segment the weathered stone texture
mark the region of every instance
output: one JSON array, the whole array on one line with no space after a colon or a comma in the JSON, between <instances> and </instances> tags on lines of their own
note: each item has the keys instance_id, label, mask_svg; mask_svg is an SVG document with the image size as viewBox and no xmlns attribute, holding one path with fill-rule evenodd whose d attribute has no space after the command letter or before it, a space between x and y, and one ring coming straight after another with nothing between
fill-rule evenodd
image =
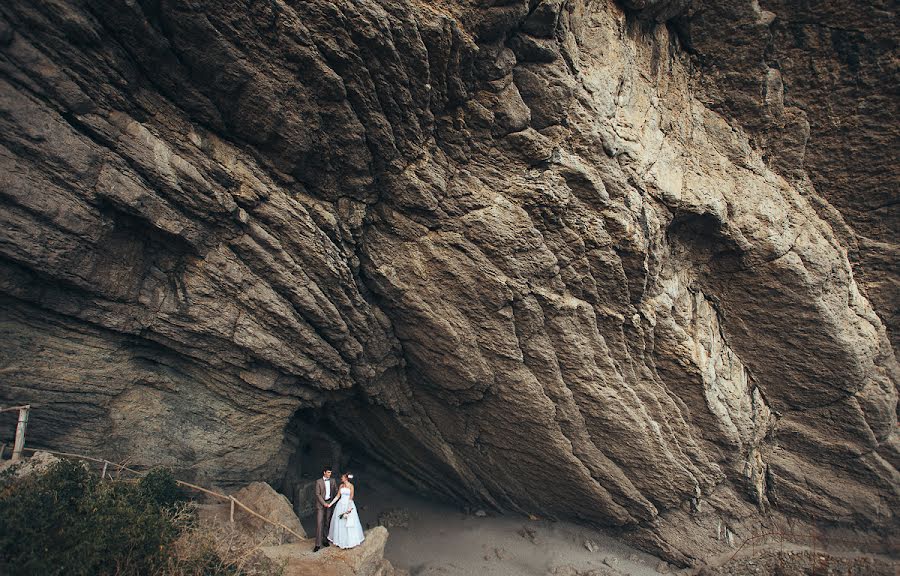
<instances>
[{"instance_id":1,"label":"weathered stone texture","mask_svg":"<svg viewBox=\"0 0 900 576\"><path fill-rule=\"evenodd\" d=\"M290 459L289 421L311 410L330 418L335 429L424 489L464 502L623 528L635 541L682 564L787 516L801 523L823 521L891 537L900 503L897 415L896 304L896 82L876 82L876 69L896 78L896 12L854 13L850 31L835 32L846 10L799 9L793 3L648 1L432 2L410 0L38 2L10 1L0 6L0 276L3 400L34 402L31 443L173 466L224 486L280 477Z\"/></svg>"}]
</instances>

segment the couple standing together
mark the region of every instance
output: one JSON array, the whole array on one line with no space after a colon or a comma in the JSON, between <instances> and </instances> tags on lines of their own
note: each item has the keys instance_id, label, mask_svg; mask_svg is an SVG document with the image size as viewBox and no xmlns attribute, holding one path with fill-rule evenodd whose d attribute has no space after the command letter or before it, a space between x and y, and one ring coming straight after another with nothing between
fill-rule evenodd
<instances>
[{"instance_id":1,"label":"couple standing together","mask_svg":"<svg viewBox=\"0 0 900 576\"><path fill-rule=\"evenodd\" d=\"M351 548L357 546L365 539L354 501L354 486L351 482L353 475L349 473L342 474L340 487L332 476L332 471L330 467L326 467L323 471L323 476L316 481L315 491L316 503L316 539L314 552L318 552L323 545L323 533L328 535L324 545L329 546L329 542L341 548Z\"/></svg>"}]
</instances>

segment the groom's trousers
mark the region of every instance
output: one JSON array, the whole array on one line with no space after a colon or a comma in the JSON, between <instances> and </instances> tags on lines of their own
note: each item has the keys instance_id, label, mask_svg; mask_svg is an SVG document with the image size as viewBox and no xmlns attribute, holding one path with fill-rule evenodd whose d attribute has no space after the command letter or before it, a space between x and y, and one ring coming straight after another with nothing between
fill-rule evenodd
<instances>
[{"instance_id":1,"label":"groom's trousers","mask_svg":"<svg viewBox=\"0 0 900 576\"><path fill-rule=\"evenodd\" d=\"M333 508L327 508L317 507L316 526L316 546L321 547L325 538L326 538L329 531Z\"/></svg>"}]
</instances>

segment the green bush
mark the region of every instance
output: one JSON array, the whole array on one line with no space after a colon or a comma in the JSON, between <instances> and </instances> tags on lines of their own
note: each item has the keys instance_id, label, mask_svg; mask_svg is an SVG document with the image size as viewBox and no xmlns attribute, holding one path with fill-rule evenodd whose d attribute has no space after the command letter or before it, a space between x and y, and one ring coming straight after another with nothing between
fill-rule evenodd
<instances>
[{"instance_id":1,"label":"green bush","mask_svg":"<svg viewBox=\"0 0 900 576\"><path fill-rule=\"evenodd\" d=\"M178 503L187 499L187 494L177 483L171 472L165 469L153 469L140 479L140 490L146 497L161 507L171 508Z\"/></svg>"},{"instance_id":2,"label":"green bush","mask_svg":"<svg viewBox=\"0 0 900 576\"><path fill-rule=\"evenodd\" d=\"M18 481L8 474L0 479L0 574L23 575L130 575L158 573L166 562L169 546L179 535L180 529L173 520L172 509L185 498L169 471L153 471L138 482L102 481L80 463L64 460L53 464L44 474L33 474Z\"/></svg>"}]
</instances>

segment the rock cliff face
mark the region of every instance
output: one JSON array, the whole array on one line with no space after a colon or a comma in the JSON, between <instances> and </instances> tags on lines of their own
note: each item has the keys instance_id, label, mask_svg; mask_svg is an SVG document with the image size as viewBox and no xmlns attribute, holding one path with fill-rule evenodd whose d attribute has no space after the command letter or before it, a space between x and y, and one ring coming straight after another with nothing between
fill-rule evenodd
<instances>
[{"instance_id":1,"label":"rock cliff face","mask_svg":"<svg viewBox=\"0 0 900 576\"><path fill-rule=\"evenodd\" d=\"M778 519L852 527L891 538L900 508L900 446L897 433L898 332L897 13L891 2L859 8L848 2L568 0L109 1L10 0L0 5L0 282L3 385L0 400L34 403L29 442L175 466L224 485L283 476L315 418L424 489L460 501L617 527L646 547L682 564Z\"/></svg>"}]
</instances>

